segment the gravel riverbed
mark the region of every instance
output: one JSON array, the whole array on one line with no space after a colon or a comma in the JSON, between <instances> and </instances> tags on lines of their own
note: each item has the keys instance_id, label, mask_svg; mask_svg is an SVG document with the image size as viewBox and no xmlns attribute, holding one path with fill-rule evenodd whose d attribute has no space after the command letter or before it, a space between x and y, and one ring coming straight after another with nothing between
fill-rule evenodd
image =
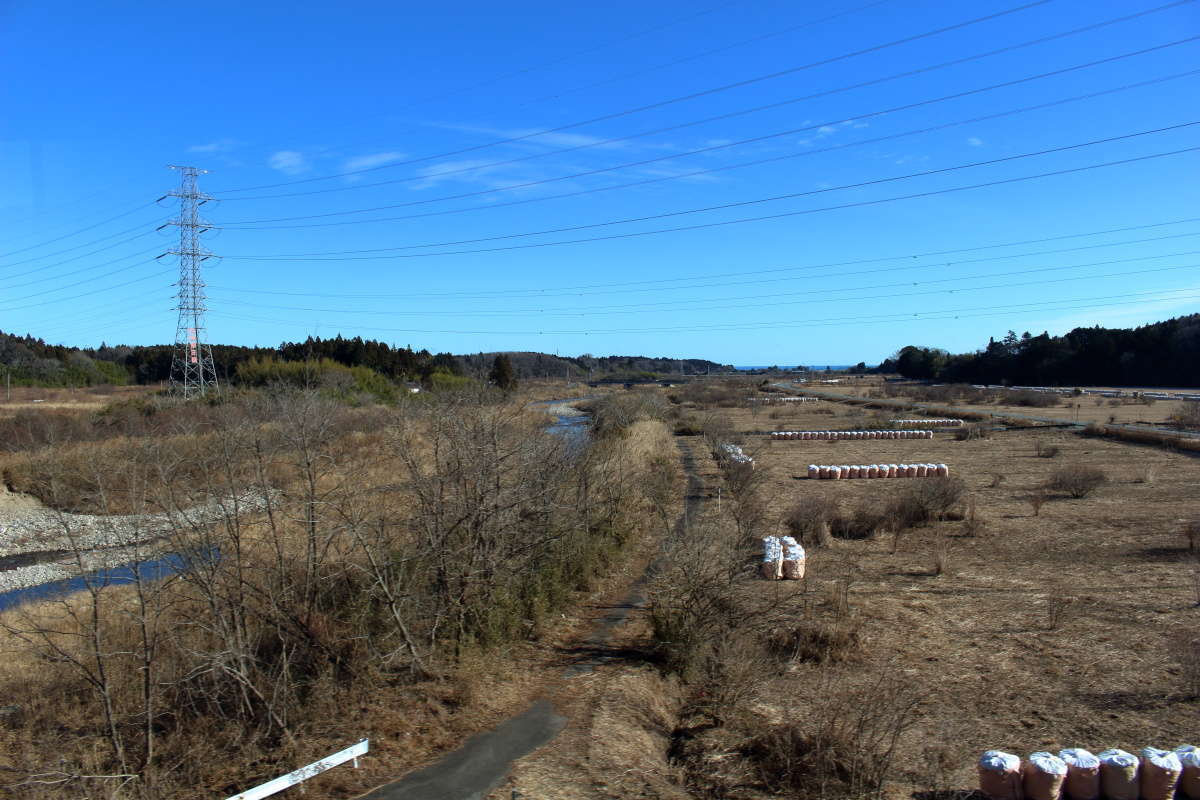
<instances>
[{"instance_id":1,"label":"gravel riverbed","mask_svg":"<svg viewBox=\"0 0 1200 800\"><path fill-rule=\"evenodd\" d=\"M203 504L182 510L138 515L107 515L73 514L40 507L9 507L0 509L0 592L32 586L73 577L79 573L114 567L155 556L167 547L153 547L173 536L202 528L232 515L255 513L265 509L269 498L259 493L247 493L236 497L215 498Z\"/></svg>"}]
</instances>

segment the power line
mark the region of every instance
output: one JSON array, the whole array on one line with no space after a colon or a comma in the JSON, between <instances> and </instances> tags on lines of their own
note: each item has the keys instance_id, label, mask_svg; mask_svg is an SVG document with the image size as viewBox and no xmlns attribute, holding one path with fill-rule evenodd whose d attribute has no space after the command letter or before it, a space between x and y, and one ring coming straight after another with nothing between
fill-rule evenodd
<instances>
[{"instance_id":1,"label":"power line","mask_svg":"<svg viewBox=\"0 0 1200 800\"><path fill-rule=\"evenodd\" d=\"M260 220L241 220L224 223L223 228L238 230L264 230L310 228L379 223L488 210L568 198L689 178L869 145L1058 106L1199 74L1198 69L1061 99L912 130L808 150L711 168L558 194L423 213L370 219L296 225L270 225L265 223L327 218L389 209L424 205L449 200L488 195L583 177L716 151L888 114L1025 82L1127 57L1120 56L1113 58L934 99L807 126L669 155L533 181L453 195L345 211Z\"/></svg>"},{"instance_id":2,"label":"power line","mask_svg":"<svg viewBox=\"0 0 1200 800\"><path fill-rule=\"evenodd\" d=\"M599 329L472 330L464 329L424 329L369 326L354 326L359 329L400 333L486 335L590 335L751 330L821 326L851 322L893 322L897 320L933 320L990 315L985 313L969 313L1000 309L1033 308L1058 303L1069 303L1116 298L1144 297L1152 295L1177 295L1181 292L1200 291L1200 287L1188 287L1183 289L1137 292L1087 298L1077 298L1004 305L980 306L959 309L829 318L812 320L758 321L750 323L722 323L718 324L645 328ZM224 318L273 324L294 325L294 321L218 314ZM1045 308L1040 310L1062 310L1123 305L1145 301L1144 300L1057 308ZM1179 299L1200 298L1199 294L1183 296Z\"/></svg>"},{"instance_id":3,"label":"power line","mask_svg":"<svg viewBox=\"0 0 1200 800\"><path fill-rule=\"evenodd\" d=\"M17 311L57 304L66 301L88 297L107 292L145 281L174 274L174 270L158 272L122 283L66 297L54 299L26 305L0 308L0 311L6 312Z\"/></svg>"},{"instance_id":4,"label":"power line","mask_svg":"<svg viewBox=\"0 0 1200 800\"><path fill-rule=\"evenodd\" d=\"M514 106L519 109L539 103L557 99L573 93L644 75L649 73L679 65L712 55L753 44L847 16L885 4L893 0L878 0L865 5L852 8L827 16L777 30L660 64L587 84L558 91Z\"/></svg>"},{"instance_id":5,"label":"power line","mask_svg":"<svg viewBox=\"0 0 1200 800\"><path fill-rule=\"evenodd\" d=\"M863 286L810 289L787 293L775 293L722 298L720 304L714 305L712 299L687 299L611 305L490 310L457 309L450 311L425 309L412 311L299 307L295 306L271 305L226 299L229 304L304 312L401 316L511 316L532 314L539 315L572 316L604 315L618 313L638 313L648 310L674 311L723 310L809 302L807 300L772 303L757 303L751 306L728 304L724 301L768 300L797 295L808 297L815 295L865 291L1045 273L1154 260L1200 254L1200 249L1173 253L1048 267L1031 268L1004 272ZM930 294L1032 285L1070 280L1127 276L1194 268L1199 265L1188 265L1119 272L1102 275L1086 275L1067 278L945 290L941 289L917 292L837 298L839 302Z\"/></svg>"},{"instance_id":6,"label":"power line","mask_svg":"<svg viewBox=\"0 0 1200 800\"><path fill-rule=\"evenodd\" d=\"M1197 125L1200 120L1179 124L993 159L843 185L691 209L593 223L477 238L381 248L276 255L268 257L229 256L239 260L330 260L328 256L352 256L352 258L332 260L365 260L355 254L390 252L472 244L578 231L728 209L793 199L849 189L854 189L1002 163L1177 130ZM1023 177L996 181L977 186L990 186L1144 160L1187 152L1200 148L1188 148L1175 151ZM665 230L684 230L776 218L813 212L806 210L762 217L709 223L705 225ZM963 190L967 186L916 195L923 196ZM648 231L620 236L648 235L664 231ZM557 243L542 243L539 247ZM377 259L387 256L371 256Z\"/></svg>"},{"instance_id":7,"label":"power line","mask_svg":"<svg viewBox=\"0 0 1200 800\"><path fill-rule=\"evenodd\" d=\"M0 253L0 257L8 257L61 241L102 226L154 205L156 204L152 202L140 205L127 211L99 222L63 235L58 236L40 243L4 253Z\"/></svg>"},{"instance_id":8,"label":"power line","mask_svg":"<svg viewBox=\"0 0 1200 800\"><path fill-rule=\"evenodd\" d=\"M67 272L17 284L11 284L3 287L5 291L26 286L34 285L63 278L118 263L131 258L141 258L160 249L156 248L131 254L114 259ZM106 276L99 276L89 280L95 280Z\"/></svg>"},{"instance_id":9,"label":"power line","mask_svg":"<svg viewBox=\"0 0 1200 800\"><path fill-rule=\"evenodd\" d=\"M85 257L92 254L121 245L129 241L151 235L155 230L146 230L146 224L144 223L95 240L58 251L6 264L0 264L0 269L6 269L12 267L36 262L106 241L136 231L144 231L141 233L116 243L109 247L94 251L81 257ZM164 218L156 218L151 224L163 221Z\"/></svg>"},{"instance_id":10,"label":"power line","mask_svg":"<svg viewBox=\"0 0 1200 800\"><path fill-rule=\"evenodd\" d=\"M1151 229L1200 221L1200 216L1175 220L1115 228L951 249L800 266L786 266L755 270L715 273L693 276L553 287L541 289L521 289L456 292L381 294L376 292L368 294L312 293L213 286L209 288L241 293L334 298L433 298L446 297L470 299L478 298L491 299L528 296L533 297L572 295L586 293L606 294L681 288L699 288L729 284L709 284L698 287L674 287L661 285L684 281L780 273L842 267L967 253L1000 248ZM1121 242L1018 254L1009 254L952 263L977 263L985 261L1069 252L1197 235L1189 233ZM939 262L918 267L944 266ZM590 292L596 289L613 289L617 291ZM626 289L633 286L649 288ZM904 268L913 268L910 262Z\"/></svg>"},{"instance_id":11,"label":"power line","mask_svg":"<svg viewBox=\"0 0 1200 800\"><path fill-rule=\"evenodd\" d=\"M463 154L501 145L526 141L537 137L611 120L751 85L895 47L986 22L1048 4L1055 0L1034 0L1027 3L973 19L824 59L673 98L526 134L494 140L489 142L431 155L397 161L384 165L322 176L226 190L219 195L296 185L349 176ZM1192 0L1175 0L1165 6L1123 18L1128 19L1196 1Z\"/></svg>"},{"instance_id":12,"label":"power line","mask_svg":"<svg viewBox=\"0 0 1200 800\"><path fill-rule=\"evenodd\" d=\"M148 231L101 248L66 259L53 264L39 266L20 272L11 274L4 277L5 280L46 271L90 257L99 253L108 251L154 233L154 231ZM155 247L145 252L151 252L162 249Z\"/></svg>"}]
</instances>

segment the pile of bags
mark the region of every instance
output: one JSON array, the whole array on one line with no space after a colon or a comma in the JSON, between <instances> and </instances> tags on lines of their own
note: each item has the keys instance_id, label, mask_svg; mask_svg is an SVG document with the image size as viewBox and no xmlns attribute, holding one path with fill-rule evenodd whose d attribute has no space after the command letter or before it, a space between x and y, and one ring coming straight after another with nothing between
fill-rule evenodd
<instances>
[{"instance_id":1,"label":"pile of bags","mask_svg":"<svg viewBox=\"0 0 1200 800\"><path fill-rule=\"evenodd\" d=\"M933 439L933 430L865 430L847 431L820 430L816 431L774 431L769 434L772 440L818 440L822 441L845 440L906 439Z\"/></svg>"},{"instance_id":2,"label":"pile of bags","mask_svg":"<svg viewBox=\"0 0 1200 800\"><path fill-rule=\"evenodd\" d=\"M952 427L961 426L965 423L960 419L942 418L924 419L894 419L890 421L894 425L906 426L909 425L929 425L937 427Z\"/></svg>"},{"instance_id":3,"label":"pile of bags","mask_svg":"<svg viewBox=\"0 0 1200 800\"><path fill-rule=\"evenodd\" d=\"M944 464L899 464L845 465L815 465L809 464L807 472L809 479L887 478L918 477L945 477L949 475L949 468Z\"/></svg>"},{"instance_id":4,"label":"pile of bags","mask_svg":"<svg viewBox=\"0 0 1200 800\"><path fill-rule=\"evenodd\" d=\"M739 446L727 443L721 445L721 456L724 460L742 464L753 465L753 459L745 454Z\"/></svg>"},{"instance_id":5,"label":"pile of bags","mask_svg":"<svg viewBox=\"0 0 1200 800\"><path fill-rule=\"evenodd\" d=\"M803 547L791 536L778 537L769 536L763 538L764 552L760 573L765 580L799 580L804 577L805 567L805 553Z\"/></svg>"},{"instance_id":6,"label":"pile of bags","mask_svg":"<svg viewBox=\"0 0 1200 800\"><path fill-rule=\"evenodd\" d=\"M1018 756L994 750L985 752L978 764L980 790L988 800L1140 800L1173 800L1178 792L1178 800L1200 800L1200 749L1191 745L1182 745L1172 752L1146 746L1139 757L1119 749L1105 750L1097 756L1082 748L1063 749L1057 756L1048 752L1034 752L1023 765Z\"/></svg>"}]
</instances>

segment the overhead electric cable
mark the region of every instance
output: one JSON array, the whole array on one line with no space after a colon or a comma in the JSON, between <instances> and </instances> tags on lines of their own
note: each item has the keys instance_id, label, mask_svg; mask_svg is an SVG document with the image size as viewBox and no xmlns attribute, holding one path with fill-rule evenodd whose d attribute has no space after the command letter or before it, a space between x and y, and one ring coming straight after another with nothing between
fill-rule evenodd
<instances>
[{"instance_id":1,"label":"overhead electric cable","mask_svg":"<svg viewBox=\"0 0 1200 800\"><path fill-rule=\"evenodd\" d=\"M112 246L117 246L134 238L151 235L155 230L147 230L147 224L152 224L164 222L171 218L166 218L159 218L118 232L105 237L57 251L35 257L0 265L0 269L5 269L50 258L112 239L136 231L143 231L143 233Z\"/></svg>"},{"instance_id":2,"label":"overhead electric cable","mask_svg":"<svg viewBox=\"0 0 1200 800\"><path fill-rule=\"evenodd\" d=\"M570 226L468 239L417 244L394 247L308 253L284 254L268 257L228 256L241 260L328 260L327 256L353 256L345 260L363 260L354 256L365 253L383 253L507 240L560 233L564 233L736 208L882 184L1008 162L1182 129L1200 124L1199 120L1184 123L998 158L856 183L684 210ZM1188 152L1199 148L1188 148L1170 152L1047 173L1041 175L1001 180L980 186L993 185L1092 169ZM725 221L707 224L712 226L801 214L812 212L808 210L767 217ZM652 231L624 236L647 235L656 232ZM936 193L963 190L959 189L944 189Z\"/></svg>"},{"instance_id":3,"label":"overhead electric cable","mask_svg":"<svg viewBox=\"0 0 1200 800\"><path fill-rule=\"evenodd\" d=\"M827 318L818 320L788 321L756 321L748 323L719 323L703 325L645 328L600 329L483 330L398 328L356 325L358 329L380 331L425 334L514 335L591 335L723 331L742 329L755 330L817 326L850 322L878 322L902 320L955 319L965 316L987 316L987 314L971 314L966 312L1002 309L1031 308L1053 304L1117 298L1144 297L1151 295L1178 295L1182 292L1200 291L1200 287L1188 287L1184 289L1177 289L1127 293L1094 297L1039 301L1005 305L979 306L960 309ZM233 315L214 312L213 316L225 318L294 326L295 321ZM1082 308L1124 305L1145 300L1074 307ZM1185 295L1183 299L1200 298L1198 295ZM1043 310L1068 310L1067 307Z\"/></svg>"},{"instance_id":4,"label":"overhead electric cable","mask_svg":"<svg viewBox=\"0 0 1200 800\"><path fill-rule=\"evenodd\" d=\"M650 288L627 291L656 291L660 289L689 288L660 285L685 281L802 271L951 255L1030 244L1036 244L1198 222L1199 216L1175 220L1030 239L951 249L800 266L785 266L754 270L703 274L703 275L539 288L421 293L381 294L377 292L366 294L315 293L226 287L209 285L210 289L243 293L290 296L351 298L431 298L448 297L469 299L478 298L491 299L533 296L556 296L580 294L588 290L618 289L622 287L645 286ZM1196 235L1191 233L1146 239L1030 253L1008 254L973 260L916 265L920 267L947 266L951 263L974 263L993 260L1065 252ZM590 293L625 293L626 290L610 292L585 292Z\"/></svg>"},{"instance_id":5,"label":"overhead electric cable","mask_svg":"<svg viewBox=\"0 0 1200 800\"><path fill-rule=\"evenodd\" d=\"M876 0L874 2L844 10L837 13L742 40L663 63L614 76L598 81L565 89L522 103L517 104L515 108L523 108L543 102L558 99L567 95L640 76L700 59L712 55L764 41L869 9L893 1L891 0Z\"/></svg>"},{"instance_id":6,"label":"overhead electric cable","mask_svg":"<svg viewBox=\"0 0 1200 800\"><path fill-rule=\"evenodd\" d=\"M148 250L130 254L114 259L63 273L44 277L18 284L10 284L0 288L5 291L13 289L59 279L100 268L132 258L142 258L161 249L156 247ZM8 276L7 280L17 276ZM42 270L35 270L31 272L38 272ZM27 272L21 274L31 274Z\"/></svg>"},{"instance_id":7,"label":"overhead electric cable","mask_svg":"<svg viewBox=\"0 0 1200 800\"><path fill-rule=\"evenodd\" d=\"M38 273L74 262L123 245L154 233L151 229L143 234L139 234L95 250L68 258L53 264L37 266L24 271L3 276L2 280L6 280L26 275ZM161 249L160 247L151 248L148 252ZM15 263L7 266L3 267L18 265Z\"/></svg>"},{"instance_id":8,"label":"overhead electric cable","mask_svg":"<svg viewBox=\"0 0 1200 800\"><path fill-rule=\"evenodd\" d=\"M723 310L756 306L730 305L724 301L768 300L797 295L808 297L821 294L856 293L872 290L1017 276L1179 257L1200 254L1200 249L1172 253L1049 267L1038 267L1003 272L857 286L806 289L801 291L751 295L722 298L719 305L696 305L714 303L712 299L686 299L610 305L489 310L466 309L442 310L431 309L405 310L344 309L340 308L269 305L253 302L225 299L225 303L283 310L323 313L401 316L505 316L531 315L578 316L635 313L651 309L664 311ZM857 295L846 300L865 300L883 297L960 291L1030 285L1039 282L1021 282L950 290L938 289L922 292L869 296ZM1120 272L1103 275L1084 275L1066 279L1054 279L1048 282L1122 276L1194 268L1200 265L1189 265ZM757 305L780 305L788 302L775 303L761 303Z\"/></svg>"},{"instance_id":9,"label":"overhead electric cable","mask_svg":"<svg viewBox=\"0 0 1200 800\"><path fill-rule=\"evenodd\" d=\"M55 304L84 297L92 296L117 289L154 278L172 275L177 275L177 271L173 270L159 272L129 281L63 298L59 298L26 305L0 308L0 312L9 312Z\"/></svg>"},{"instance_id":10,"label":"overhead electric cable","mask_svg":"<svg viewBox=\"0 0 1200 800\"><path fill-rule=\"evenodd\" d=\"M1027 3L972 19L801 65L695 92L685 95L546 129L435 154L391 162L387 164L329 175L226 190L217 194L222 196L238 192L275 188L355 175L463 154L501 145L521 142L549 134L570 130L731 90L884 50L997 19L1050 3L1056 0L1035 0ZM1175 0L1160 9L1187 4L1197 0ZM1127 16L1123 20L1153 12L1153 10Z\"/></svg>"},{"instance_id":11,"label":"overhead electric cable","mask_svg":"<svg viewBox=\"0 0 1200 800\"><path fill-rule=\"evenodd\" d=\"M453 195L361 209L260 220L239 220L223 223L222 228L236 230L269 230L326 227L379 223L496 209L568 198L653 184L806 157L908 137L1058 106L1199 74L1200 68L1122 86L1004 111L881 136L732 164L557 194L422 213L369 219L292 225L272 225L268 223L325 218L422 205L449 200L499 193L696 155L814 130L934 103L1000 87L1004 87L1046 76L1035 76L932 100L803 127L733 142L727 142L695 150L533 181Z\"/></svg>"},{"instance_id":12,"label":"overhead electric cable","mask_svg":"<svg viewBox=\"0 0 1200 800\"><path fill-rule=\"evenodd\" d=\"M271 199L364 189L416 180L450 176L544 157L600 147L781 107L947 68L1088 32L1196 1L1192 0L1176 0L1166 5L983 52L911 70L819 92L667 126L624 136L596 140L568 147L419 176L330 188L248 197L223 197L228 193L282 187L351 176L410 164L414 161L395 161L359 170L291 181L228 190L217 194L227 200ZM1190 42L1200 37L1194 36L1140 51L1132 55ZM427 161L460 153L456 151L419 158L415 161ZM560 130L554 129L523 137L529 138ZM507 143L511 140L502 140L478 147Z\"/></svg>"},{"instance_id":13,"label":"overhead electric cable","mask_svg":"<svg viewBox=\"0 0 1200 800\"><path fill-rule=\"evenodd\" d=\"M138 206L125 212L67 234L63 234L40 243L0 254L0 258L4 258L22 253L60 241L94 229L132 214L149 207L154 206L155 202L149 202Z\"/></svg>"}]
</instances>

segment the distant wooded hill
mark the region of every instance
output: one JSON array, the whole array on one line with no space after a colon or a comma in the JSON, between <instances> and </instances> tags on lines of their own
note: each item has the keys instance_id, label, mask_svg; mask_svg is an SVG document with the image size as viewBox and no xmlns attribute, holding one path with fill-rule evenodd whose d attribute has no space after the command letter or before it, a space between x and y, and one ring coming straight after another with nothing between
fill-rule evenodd
<instances>
[{"instance_id":1,"label":"distant wooded hill","mask_svg":"<svg viewBox=\"0 0 1200 800\"><path fill-rule=\"evenodd\" d=\"M942 349L912 346L904 347L877 369L881 372L898 372L906 377L970 383L1071 386L1090 385L1200 387L1200 313L1129 329L1077 328L1062 336L1018 334L1011 331L999 341L991 339L985 348L972 353L952 354Z\"/></svg>"},{"instance_id":2,"label":"distant wooded hill","mask_svg":"<svg viewBox=\"0 0 1200 800\"><path fill-rule=\"evenodd\" d=\"M284 342L277 348L213 345L214 360L220 380L236 382L239 370L253 362L259 373L264 362L331 362L348 367L366 367L394 381L419 381L428 383L437 376L461 375L486 378L498 353L483 353L459 356L392 346L383 342L338 336L327 339L311 337L302 342ZM173 351L172 345L78 348L50 344L32 336L20 336L0 332L0 364L7 369L13 385L65 386L138 383L151 384L169 380ZM680 368L690 374L733 369L707 360L612 356L567 358L538 353L507 353L518 380L539 377L622 377L645 373L678 373Z\"/></svg>"},{"instance_id":3,"label":"distant wooded hill","mask_svg":"<svg viewBox=\"0 0 1200 800\"><path fill-rule=\"evenodd\" d=\"M631 377L641 375L678 375L681 371L690 375L731 371L733 367L702 359L675 359L638 356L596 356L585 354L578 357L564 357L534 352L505 352L511 363L518 379L570 377L576 379L615 377ZM498 353L489 352L456 356L463 374L486 375Z\"/></svg>"}]
</instances>

